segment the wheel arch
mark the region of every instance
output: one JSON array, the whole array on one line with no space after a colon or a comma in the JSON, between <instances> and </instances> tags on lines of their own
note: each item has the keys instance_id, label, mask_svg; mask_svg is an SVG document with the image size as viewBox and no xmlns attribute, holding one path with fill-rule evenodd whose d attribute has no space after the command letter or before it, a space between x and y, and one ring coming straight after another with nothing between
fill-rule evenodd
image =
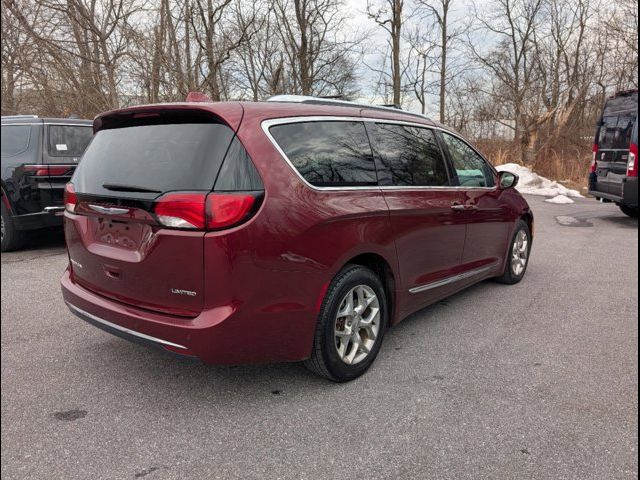
<instances>
[{"instance_id":1,"label":"wheel arch","mask_svg":"<svg viewBox=\"0 0 640 480\"><path fill-rule=\"evenodd\" d=\"M347 260L342 266L340 270L347 265L358 265L366 267L373 271L381 280L387 295L387 306L389 322L389 326L395 323L395 316L397 312L396 291L396 276L391 265L383 256L373 252L361 253Z\"/></svg>"}]
</instances>

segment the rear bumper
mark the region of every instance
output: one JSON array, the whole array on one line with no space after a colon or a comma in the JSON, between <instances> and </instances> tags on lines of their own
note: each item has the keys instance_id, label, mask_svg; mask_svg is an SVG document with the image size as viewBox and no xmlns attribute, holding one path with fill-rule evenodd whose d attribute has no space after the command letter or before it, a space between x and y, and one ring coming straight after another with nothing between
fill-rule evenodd
<instances>
[{"instance_id":1,"label":"rear bumper","mask_svg":"<svg viewBox=\"0 0 640 480\"><path fill-rule=\"evenodd\" d=\"M252 315L246 315L233 306L222 306L203 311L200 315L194 318L175 317L138 308L108 299L86 289L74 282L68 268L61 278L62 295L67 305L74 314L95 326L122 338L210 364L235 364L286 361L300 361L309 355L313 331L313 324L299 330L302 325L299 321L297 327L285 319L272 321L267 318L256 318Z\"/></svg>"},{"instance_id":2,"label":"rear bumper","mask_svg":"<svg viewBox=\"0 0 640 480\"><path fill-rule=\"evenodd\" d=\"M594 174L591 175L589 183L589 194L597 198L602 198L620 204L633 207L638 207L638 177L626 177L620 185L615 191L611 191L610 185L608 191L602 191L599 186Z\"/></svg>"}]
</instances>

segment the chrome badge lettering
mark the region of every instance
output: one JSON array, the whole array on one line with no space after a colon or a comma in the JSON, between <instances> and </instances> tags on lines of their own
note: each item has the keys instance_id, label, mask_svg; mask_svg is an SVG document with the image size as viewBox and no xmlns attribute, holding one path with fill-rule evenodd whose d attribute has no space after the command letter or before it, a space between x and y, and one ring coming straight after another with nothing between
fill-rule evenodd
<instances>
[{"instance_id":1,"label":"chrome badge lettering","mask_svg":"<svg viewBox=\"0 0 640 480\"><path fill-rule=\"evenodd\" d=\"M187 290L172 288L171 289L171 293L181 295L185 295L189 296L194 297L198 294L196 292Z\"/></svg>"}]
</instances>

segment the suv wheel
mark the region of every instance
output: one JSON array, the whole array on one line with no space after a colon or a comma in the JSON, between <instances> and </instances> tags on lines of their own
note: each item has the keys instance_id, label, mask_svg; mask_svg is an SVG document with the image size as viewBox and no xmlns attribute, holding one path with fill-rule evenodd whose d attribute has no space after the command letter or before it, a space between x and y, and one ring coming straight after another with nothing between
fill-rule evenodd
<instances>
[{"instance_id":1,"label":"suv wheel","mask_svg":"<svg viewBox=\"0 0 640 480\"><path fill-rule=\"evenodd\" d=\"M374 361L381 345L387 324L387 301L384 288L378 276L368 268L356 265L348 265L332 280L322 305L317 324L312 355L304 364L308 369L333 381L343 382L355 379L364 373Z\"/></svg>"},{"instance_id":2,"label":"suv wheel","mask_svg":"<svg viewBox=\"0 0 640 480\"><path fill-rule=\"evenodd\" d=\"M14 224L6 206L2 202L1 207L1 251L6 252L18 249L21 247L24 241L24 237L23 232L19 231L15 228Z\"/></svg>"},{"instance_id":3,"label":"suv wheel","mask_svg":"<svg viewBox=\"0 0 640 480\"><path fill-rule=\"evenodd\" d=\"M632 207L625 205L619 205L620 210L625 214L630 217L634 218L638 218L638 207Z\"/></svg>"},{"instance_id":4,"label":"suv wheel","mask_svg":"<svg viewBox=\"0 0 640 480\"><path fill-rule=\"evenodd\" d=\"M510 245L508 257L506 261L505 270L501 276L495 280L507 284L515 284L521 281L526 271L528 264L531 245L531 235L528 225L523 220L519 220Z\"/></svg>"}]
</instances>

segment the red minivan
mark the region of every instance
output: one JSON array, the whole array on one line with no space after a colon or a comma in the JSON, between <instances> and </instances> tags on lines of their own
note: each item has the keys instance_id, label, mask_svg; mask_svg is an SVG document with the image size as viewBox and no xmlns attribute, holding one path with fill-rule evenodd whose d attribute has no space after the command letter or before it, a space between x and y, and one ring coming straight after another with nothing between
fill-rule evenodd
<instances>
[{"instance_id":1,"label":"red minivan","mask_svg":"<svg viewBox=\"0 0 640 480\"><path fill-rule=\"evenodd\" d=\"M350 381L365 372L378 354L385 331L413 312L480 281L493 277L511 285L521 280L526 271L533 234L533 216L527 203L515 189L517 175L496 172L481 154L455 132L426 118L393 109L306 97L285 96L259 103L186 103L140 106L103 113L94 120L95 135L66 190L65 232L70 263L61 281L64 300L75 315L113 334L208 363L227 364L272 361L303 361L311 370L334 381Z\"/></svg>"}]
</instances>

